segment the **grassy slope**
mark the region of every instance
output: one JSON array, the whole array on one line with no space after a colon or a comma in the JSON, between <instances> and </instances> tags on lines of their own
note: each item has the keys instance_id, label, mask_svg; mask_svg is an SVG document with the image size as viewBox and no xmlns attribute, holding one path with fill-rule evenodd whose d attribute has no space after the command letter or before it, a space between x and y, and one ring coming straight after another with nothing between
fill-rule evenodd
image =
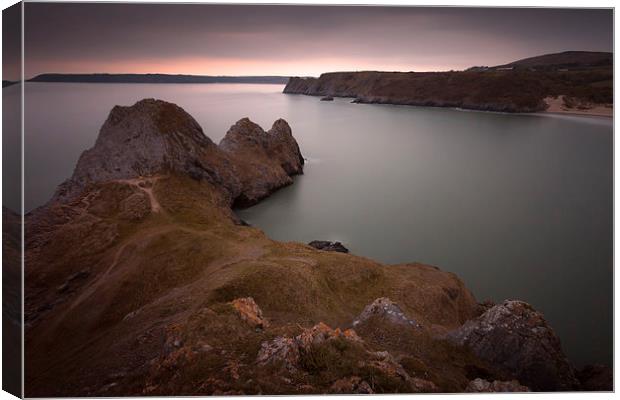
<instances>
[{"instance_id":1,"label":"grassy slope","mask_svg":"<svg viewBox=\"0 0 620 400\"><path fill-rule=\"evenodd\" d=\"M330 349L349 361L335 368L320 362L289 382L276 380L268 368L257 367L254 363L261 342L277 335L292 333L321 321L335 327L347 327L366 305L385 295L402 306L406 313L423 324L424 329L413 334L417 339L391 347L372 338L378 326L367 325L368 345L377 350L387 349L406 358L403 363L411 374L429 376L444 391L463 390L471 370L480 371L483 366L463 350L455 349L430 335L456 327L479 312L474 297L453 274L420 264L386 266L358 256L318 251L304 244L272 242L257 228L234 225L225 202L214 186L174 175L156 180L153 190L163 210L151 213L148 198L135 186L113 182L92 188L71 206L56 206L31 218L27 224L28 250L27 292L26 377L27 396L143 394L207 394L230 390L251 393L287 393L322 392L337 378L355 372L356 348ZM253 296L272 325L264 332L256 332L240 321L227 303L234 298ZM375 391L402 391L400 384L376 378ZM191 350L207 344L213 349L201 354ZM171 340L183 343L178 351L170 352ZM407 338L401 331L397 338Z\"/></svg>"}]
</instances>

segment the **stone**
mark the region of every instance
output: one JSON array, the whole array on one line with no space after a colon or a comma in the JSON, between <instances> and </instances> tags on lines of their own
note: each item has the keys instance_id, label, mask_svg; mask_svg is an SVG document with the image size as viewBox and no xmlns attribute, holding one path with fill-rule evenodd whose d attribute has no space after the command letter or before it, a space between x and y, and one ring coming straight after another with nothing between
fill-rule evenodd
<instances>
[{"instance_id":1,"label":"stone","mask_svg":"<svg viewBox=\"0 0 620 400\"><path fill-rule=\"evenodd\" d=\"M365 307L361 314L353 321L353 326L356 326L366 321L372 317L379 317L387 319L389 322L413 327L417 328L422 327L416 321L407 317L398 305L390 300L389 298L384 297L374 300L372 303Z\"/></svg>"},{"instance_id":2,"label":"stone","mask_svg":"<svg viewBox=\"0 0 620 400\"><path fill-rule=\"evenodd\" d=\"M361 342L362 340L353 330L349 329L343 331L338 328L333 329L321 321L319 323L310 328L304 328L301 333L293 338L284 337L280 336L270 341L262 343L257 358L257 364L262 365L278 362L282 362L288 371L293 372L299 368L299 359L301 352L309 351L312 346L316 346L329 340L333 340L339 338L355 342Z\"/></svg>"},{"instance_id":3,"label":"stone","mask_svg":"<svg viewBox=\"0 0 620 400\"><path fill-rule=\"evenodd\" d=\"M504 381L494 380L493 383L481 378L477 378L469 382L468 386L466 387L465 392L469 393L484 392L530 392L529 388L520 384L517 380L508 381Z\"/></svg>"},{"instance_id":4,"label":"stone","mask_svg":"<svg viewBox=\"0 0 620 400\"><path fill-rule=\"evenodd\" d=\"M335 99L331 96L326 96L324 97L323 97L319 100L324 101L332 101Z\"/></svg>"},{"instance_id":5,"label":"stone","mask_svg":"<svg viewBox=\"0 0 620 400\"><path fill-rule=\"evenodd\" d=\"M267 328L269 325L268 321L263 317L262 311L251 296L246 298L239 298L232 301L231 304L239 314L240 318L248 324L253 328L257 328L262 329Z\"/></svg>"},{"instance_id":6,"label":"stone","mask_svg":"<svg viewBox=\"0 0 620 400\"><path fill-rule=\"evenodd\" d=\"M385 375L400 379L409 384L414 392L420 392L427 393L438 392L439 388L431 381L415 377L411 377L405 370L401 364L387 351L381 351L377 352L370 352L368 355L368 361L365 362L366 365L376 368L385 374Z\"/></svg>"},{"instance_id":7,"label":"stone","mask_svg":"<svg viewBox=\"0 0 620 400\"><path fill-rule=\"evenodd\" d=\"M339 252L344 253L348 253L349 251L341 242L335 241L337 242L325 241L315 240L308 243L310 246L320 250L327 251Z\"/></svg>"},{"instance_id":8,"label":"stone","mask_svg":"<svg viewBox=\"0 0 620 400\"><path fill-rule=\"evenodd\" d=\"M559 338L545 320L543 315L526 302L507 299L504 303L491 307L476 319L470 320L460 327L447 335L448 339L456 344L469 347L475 355L495 366L505 369L514 374L519 381L535 391L551 391L574 390L579 386L574 370L562 350Z\"/></svg>"},{"instance_id":9,"label":"stone","mask_svg":"<svg viewBox=\"0 0 620 400\"><path fill-rule=\"evenodd\" d=\"M281 362L289 372L294 372L297 370L299 362L299 347L293 338L281 337L277 337L270 341L261 343L261 348L259 351L256 361L258 365L266 365Z\"/></svg>"},{"instance_id":10,"label":"stone","mask_svg":"<svg viewBox=\"0 0 620 400\"><path fill-rule=\"evenodd\" d=\"M374 392L368 383L357 376L351 376L353 377L343 378L338 380L331 385L329 392L337 394L374 394Z\"/></svg>"}]
</instances>

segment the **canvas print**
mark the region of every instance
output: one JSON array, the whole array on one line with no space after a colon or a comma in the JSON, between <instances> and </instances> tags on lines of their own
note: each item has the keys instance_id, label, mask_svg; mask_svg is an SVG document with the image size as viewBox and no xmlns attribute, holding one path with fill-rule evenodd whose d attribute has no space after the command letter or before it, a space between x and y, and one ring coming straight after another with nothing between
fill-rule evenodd
<instances>
[{"instance_id":1,"label":"canvas print","mask_svg":"<svg viewBox=\"0 0 620 400\"><path fill-rule=\"evenodd\" d=\"M26 1L3 10L3 389L21 397L185 396L600 391L613 391L613 8L499 8L305 5L54 2Z\"/></svg>"}]
</instances>

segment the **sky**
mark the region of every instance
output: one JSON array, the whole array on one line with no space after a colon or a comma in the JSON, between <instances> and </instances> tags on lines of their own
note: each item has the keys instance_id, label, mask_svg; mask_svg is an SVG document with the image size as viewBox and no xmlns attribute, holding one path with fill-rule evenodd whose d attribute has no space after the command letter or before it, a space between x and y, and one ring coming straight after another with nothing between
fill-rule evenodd
<instances>
[{"instance_id":1,"label":"sky","mask_svg":"<svg viewBox=\"0 0 620 400\"><path fill-rule=\"evenodd\" d=\"M613 51L613 16L611 10L561 9L517 9L326 6L223 5L189 4L34 3L25 5L25 76L29 78L41 73L158 73L212 75L260 75L317 76L324 72L365 70L414 71L460 70L476 65L497 65L532 56L569 50Z\"/></svg>"}]
</instances>

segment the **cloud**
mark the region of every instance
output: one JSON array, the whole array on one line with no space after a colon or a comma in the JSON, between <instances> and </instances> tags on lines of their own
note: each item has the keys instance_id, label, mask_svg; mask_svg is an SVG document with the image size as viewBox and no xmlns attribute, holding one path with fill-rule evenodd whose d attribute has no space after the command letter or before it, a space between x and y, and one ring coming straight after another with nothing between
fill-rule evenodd
<instances>
[{"instance_id":1,"label":"cloud","mask_svg":"<svg viewBox=\"0 0 620 400\"><path fill-rule=\"evenodd\" d=\"M288 75L301 75L344 68L425 70L429 68L458 69L480 64L493 65L544 53L566 50L593 50L612 51L612 11L608 10L512 9L390 7L169 4L60 3L26 3L26 68L28 76L45 72L78 72L76 68L88 68L79 72L159 72L230 74L282 73Z\"/></svg>"}]
</instances>

